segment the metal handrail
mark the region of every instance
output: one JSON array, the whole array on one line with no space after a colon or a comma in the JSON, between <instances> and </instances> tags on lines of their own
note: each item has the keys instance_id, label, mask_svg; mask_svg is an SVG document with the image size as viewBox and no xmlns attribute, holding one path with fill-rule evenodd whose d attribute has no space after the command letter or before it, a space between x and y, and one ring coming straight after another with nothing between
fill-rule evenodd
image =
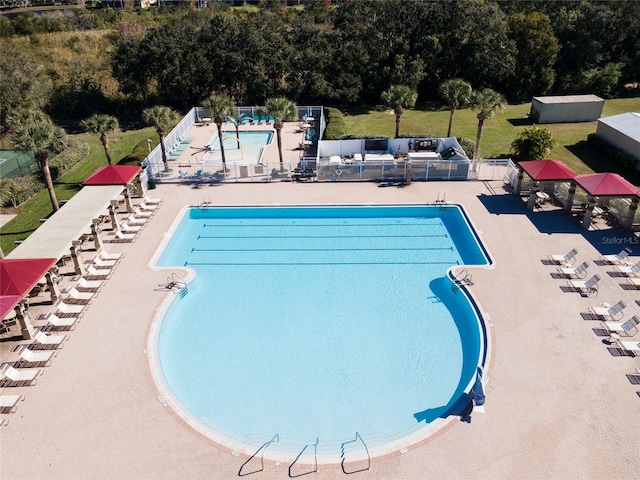
<instances>
[{"instance_id":1,"label":"metal handrail","mask_svg":"<svg viewBox=\"0 0 640 480\"><path fill-rule=\"evenodd\" d=\"M320 440L316 437L316 442L313 444L314 448L314 469L309 471L294 475L292 471L293 466L297 463L299 459L310 445L310 444L305 445L304 447L297 456L295 460L291 464L288 470L288 474L290 478L294 478L317 472L318 471L317 456L317 448Z\"/></svg>"},{"instance_id":2,"label":"metal handrail","mask_svg":"<svg viewBox=\"0 0 640 480\"><path fill-rule=\"evenodd\" d=\"M369 452L366 444L357 431L354 440L347 441L341 444L341 456L342 460L341 462L341 466L343 473L347 474L351 474L369 470L371 466L371 460ZM345 453L344 449L345 445L349 443L353 443L358 441L358 438L366 450L367 458L367 466L361 469L350 471L345 470Z\"/></svg>"},{"instance_id":3,"label":"metal handrail","mask_svg":"<svg viewBox=\"0 0 640 480\"><path fill-rule=\"evenodd\" d=\"M238 472L238 476L244 476L260 472L264 470L264 452L269 445L274 442L279 442L279 434L276 434L272 439L266 442L261 446L256 451L247 461L243 463ZM244 473L243 470L258 454L262 449L262 454L260 457L260 469Z\"/></svg>"}]
</instances>

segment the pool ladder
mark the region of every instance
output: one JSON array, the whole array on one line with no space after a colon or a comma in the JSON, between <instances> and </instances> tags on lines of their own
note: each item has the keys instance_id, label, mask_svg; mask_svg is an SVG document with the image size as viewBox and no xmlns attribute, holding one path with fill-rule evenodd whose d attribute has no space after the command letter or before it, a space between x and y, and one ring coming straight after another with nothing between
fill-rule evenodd
<instances>
[{"instance_id":1,"label":"pool ladder","mask_svg":"<svg viewBox=\"0 0 640 480\"><path fill-rule=\"evenodd\" d=\"M434 203L438 205L445 206L447 205L446 197L446 193L443 193L441 197L441 195L442 194L438 193L437 198Z\"/></svg>"},{"instance_id":2,"label":"pool ladder","mask_svg":"<svg viewBox=\"0 0 640 480\"><path fill-rule=\"evenodd\" d=\"M186 282L174 272L172 272L171 276L167 277L167 281L166 288L173 290L178 294L180 298L184 298L188 292L188 290Z\"/></svg>"}]
</instances>

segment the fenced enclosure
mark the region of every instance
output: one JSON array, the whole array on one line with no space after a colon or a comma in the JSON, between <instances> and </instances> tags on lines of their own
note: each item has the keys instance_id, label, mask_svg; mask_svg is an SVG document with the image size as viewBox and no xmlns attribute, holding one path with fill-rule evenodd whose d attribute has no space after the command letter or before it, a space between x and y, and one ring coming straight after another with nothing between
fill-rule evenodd
<instances>
[{"instance_id":1,"label":"fenced enclosure","mask_svg":"<svg viewBox=\"0 0 640 480\"><path fill-rule=\"evenodd\" d=\"M14 178L23 176L38 170L39 168L32 151L4 150L0 150L0 178Z\"/></svg>"}]
</instances>

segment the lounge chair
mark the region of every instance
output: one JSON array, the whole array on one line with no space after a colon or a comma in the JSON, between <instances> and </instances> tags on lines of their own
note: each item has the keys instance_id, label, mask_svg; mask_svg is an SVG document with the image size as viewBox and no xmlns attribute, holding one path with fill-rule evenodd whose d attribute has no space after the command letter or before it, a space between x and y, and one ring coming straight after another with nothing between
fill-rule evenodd
<instances>
[{"instance_id":1,"label":"lounge chair","mask_svg":"<svg viewBox=\"0 0 640 480\"><path fill-rule=\"evenodd\" d=\"M15 369L12 365L5 363L0 366L0 373L5 377L0 382L0 387L27 386L34 385L38 376L42 374L42 370L40 369L35 370L31 369L21 370Z\"/></svg>"},{"instance_id":2,"label":"lounge chair","mask_svg":"<svg viewBox=\"0 0 640 480\"><path fill-rule=\"evenodd\" d=\"M633 340L634 341L626 340L616 340L616 342L621 349L635 357L640 353L640 342Z\"/></svg>"},{"instance_id":3,"label":"lounge chair","mask_svg":"<svg viewBox=\"0 0 640 480\"><path fill-rule=\"evenodd\" d=\"M627 277L627 281L630 286L636 287L640 287L640 278L634 277Z\"/></svg>"},{"instance_id":4,"label":"lounge chair","mask_svg":"<svg viewBox=\"0 0 640 480\"><path fill-rule=\"evenodd\" d=\"M64 315L74 315L81 314L86 306L84 305L73 305L65 303L63 301L59 301L54 304L57 310L55 314L60 317Z\"/></svg>"},{"instance_id":5,"label":"lounge chair","mask_svg":"<svg viewBox=\"0 0 640 480\"><path fill-rule=\"evenodd\" d=\"M16 411L18 403L24 400L24 395L0 395L0 413L12 413Z\"/></svg>"},{"instance_id":6,"label":"lounge chair","mask_svg":"<svg viewBox=\"0 0 640 480\"><path fill-rule=\"evenodd\" d=\"M147 223L148 217L138 218L136 218L133 214L128 216L126 220L127 224L136 225L143 225Z\"/></svg>"},{"instance_id":7,"label":"lounge chair","mask_svg":"<svg viewBox=\"0 0 640 480\"><path fill-rule=\"evenodd\" d=\"M573 248L575 249L570 250L567 254L563 255L556 254L548 255L548 259L552 262L557 263L561 263L567 265L573 264L576 260L575 258L577 254L577 249Z\"/></svg>"},{"instance_id":8,"label":"lounge chair","mask_svg":"<svg viewBox=\"0 0 640 480\"><path fill-rule=\"evenodd\" d=\"M160 198L151 198L147 195L146 194L143 198L143 201L147 204L152 205L156 205L160 204L163 200Z\"/></svg>"},{"instance_id":9,"label":"lounge chair","mask_svg":"<svg viewBox=\"0 0 640 480\"><path fill-rule=\"evenodd\" d=\"M95 267L105 269L110 269L116 265L117 264L117 260L109 260L103 259L99 257L95 257L92 262Z\"/></svg>"},{"instance_id":10,"label":"lounge chair","mask_svg":"<svg viewBox=\"0 0 640 480\"><path fill-rule=\"evenodd\" d=\"M105 283L101 280L88 280L83 277L80 277L77 282L76 288L80 291L96 291Z\"/></svg>"},{"instance_id":11,"label":"lounge chair","mask_svg":"<svg viewBox=\"0 0 640 480\"><path fill-rule=\"evenodd\" d=\"M130 242L136 239L136 233L123 233L122 231L118 230L115 233L115 239L112 240L115 242Z\"/></svg>"},{"instance_id":12,"label":"lounge chair","mask_svg":"<svg viewBox=\"0 0 640 480\"><path fill-rule=\"evenodd\" d=\"M587 274L587 268L589 267L589 263L585 261L576 268L570 267L558 267L558 271L562 274L566 276L578 278L584 278Z\"/></svg>"},{"instance_id":13,"label":"lounge chair","mask_svg":"<svg viewBox=\"0 0 640 480\"><path fill-rule=\"evenodd\" d=\"M567 281L569 287L580 292L589 294L597 291L598 287L597 285L601 278L598 274L596 274L588 280L585 281L581 280L575 280L571 279Z\"/></svg>"},{"instance_id":14,"label":"lounge chair","mask_svg":"<svg viewBox=\"0 0 640 480\"><path fill-rule=\"evenodd\" d=\"M63 344L69 337L67 334L60 334L48 335L41 331L36 328L34 337L35 343L29 345L34 349L41 350L50 350L55 349L62 348Z\"/></svg>"},{"instance_id":15,"label":"lounge chair","mask_svg":"<svg viewBox=\"0 0 640 480\"><path fill-rule=\"evenodd\" d=\"M612 306L604 302L600 307L589 307L589 312L594 315L601 316L601 317L614 319L618 314L623 315L622 310L627 307L624 301L620 301Z\"/></svg>"},{"instance_id":16,"label":"lounge chair","mask_svg":"<svg viewBox=\"0 0 640 480\"><path fill-rule=\"evenodd\" d=\"M1 429L5 426L9 424L9 423L8 419L0 419L0 429Z\"/></svg>"},{"instance_id":17,"label":"lounge chair","mask_svg":"<svg viewBox=\"0 0 640 480\"><path fill-rule=\"evenodd\" d=\"M70 317L62 318L57 316L54 312L47 317L48 324L41 328L44 331L67 331L75 329L75 324L79 321L79 317Z\"/></svg>"},{"instance_id":18,"label":"lounge chair","mask_svg":"<svg viewBox=\"0 0 640 480\"><path fill-rule=\"evenodd\" d=\"M143 210L144 211L149 211L156 210L158 207L158 205L148 204L143 200L144 201L139 202L137 206L139 208Z\"/></svg>"},{"instance_id":19,"label":"lounge chair","mask_svg":"<svg viewBox=\"0 0 640 480\"><path fill-rule=\"evenodd\" d=\"M96 268L92 265L87 267L87 273L83 276L89 280L103 280L107 278L112 273L112 269L102 269Z\"/></svg>"},{"instance_id":20,"label":"lounge chair","mask_svg":"<svg viewBox=\"0 0 640 480\"><path fill-rule=\"evenodd\" d=\"M626 248L615 255L602 255L601 260L610 264L624 264L628 263L628 257L631 252L630 248Z\"/></svg>"},{"instance_id":21,"label":"lounge chair","mask_svg":"<svg viewBox=\"0 0 640 480\"><path fill-rule=\"evenodd\" d=\"M135 225L137 226L130 225L126 222L122 222L120 226L120 230L125 233L131 233L140 232L143 226L139 225Z\"/></svg>"},{"instance_id":22,"label":"lounge chair","mask_svg":"<svg viewBox=\"0 0 640 480\"><path fill-rule=\"evenodd\" d=\"M23 368L45 367L51 364L52 358L57 355L57 351L37 351L31 350L25 345L20 345L16 351L21 357L23 359L18 362L18 367Z\"/></svg>"},{"instance_id":23,"label":"lounge chair","mask_svg":"<svg viewBox=\"0 0 640 480\"><path fill-rule=\"evenodd\" d=\"M614 333L629 337L633 336L637 333L638 327L637 327L640 322L640 318L636 315L624 322L617 322L609 321L601 322L601 325L610 333Z\"/></svg>"},{"instance_id":24,"label":"lounge chair","mask_svg":"<svg viewBox=\"0 0 640 480\"><path fill-rule=\"evenodd\" d=\"M88 304L93 298L96 292L82 292L78 291L75 287L72 287L65 292L70 296L66 299L69 300L73 303L77 303Z\"/></svg>"},{"instance_id":25,"label":"lounge chair","mask_svg":"<svg viewBox=\"0 0 640 480\"><path fill-rule=\"evenodd\" d=\"M181 180L185 180L189 178L190 174L187 172L180 169L179 168L178 173L179 175Z\"/></svg>"},{"instance_id":26,"label":"lounge chair","mask_svg":"<svg viewBox=\"0 0 640 480\"><path fill-rule=\"evenodd\" d=\"M152 211L144 211L138 208L136 208L133 213L134 217L139 218L147 218L147 219L154 215Z\"/></svg>"},{"instance_id":27,"label":"lounge chair","mask_svg":"<svg viewBox=\"0 0 640 480\"><path fill-rule=\"evenodd\" d=\"M119 260L125 255L122 253L110 253L103 249L100 249L97 254L95 258L99 258L102 260Z\"/></svg>"},{"instance_id":28,"label":"lounge chair","mask_svg":"<svg viewBox=\"0 0 640 480\"><path fill-rule=\"evenodd\" d=\"M639 262L634 265L615 265L614 268L617 272L621 273L627 276L636 276L636 274L640 272L640 262Z\"/></svg>"}]
</instances>

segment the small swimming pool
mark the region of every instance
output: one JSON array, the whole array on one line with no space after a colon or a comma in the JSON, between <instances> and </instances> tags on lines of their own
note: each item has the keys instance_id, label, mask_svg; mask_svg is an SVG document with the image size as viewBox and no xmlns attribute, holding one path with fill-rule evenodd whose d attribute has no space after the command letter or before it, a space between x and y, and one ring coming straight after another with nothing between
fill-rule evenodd
<instances>
[{"instance_id":1,"label":"small swimming pool","mask_svg":"<svg viewBox=\"0 0 640 480\"><path fill-rule=\"evenodd\" d=\"M157 263L163 267L187 266L197 272L185 295L177 296L156 328L158 365L169 394L191 419L220 442L250 454L277 436L278 440L264 456L285 452L289 458L316 441L321 454L339 463L341 445L358 434L370 452L384 452L443 419L475 378L476 367L484 362L485 341L478 312L467 296L446 277L448 268L458 265L487 265L490 260L461 208L420 206L352 206L348 207L230 207L191 209L184 215Z\"/></svg>"},{"instance_id":2,"label":"small swimming pool","mask_svg":"<svg viewBox=\"0 0 640 480\"><path fill-rule=\"evenodd\" d=\"M239 143L235 130L224 131L222 136L225 153L226 162L231 163L257 163L261 161L261 153L263 148L271 143L273 136L273 131L239 131ZM208 151L204 158L204 162L221 162L220 140L217 134L209 142L210 151Z\"/></svg>"}]
</instances>

